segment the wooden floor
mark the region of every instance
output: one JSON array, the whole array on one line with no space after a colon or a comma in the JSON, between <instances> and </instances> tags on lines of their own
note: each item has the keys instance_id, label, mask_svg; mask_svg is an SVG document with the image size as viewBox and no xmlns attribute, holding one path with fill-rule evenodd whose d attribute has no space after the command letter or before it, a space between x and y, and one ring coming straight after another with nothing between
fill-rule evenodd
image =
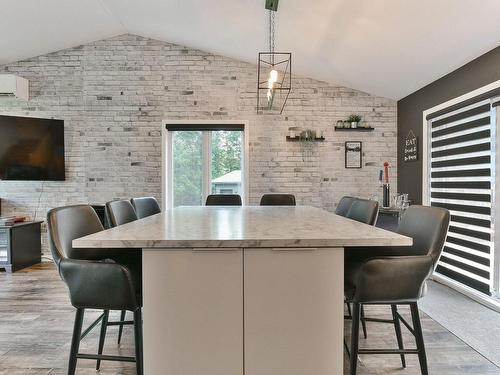
<instances>
[{"instance_id":1,"label":"wooden floor","mask_svg":"<svg viewBox=\"0 0 500 375\"><path fill-rule=\"evenodd\" d=\"M14 375L65 374L72 330L74 310L70 305L66 289L51 263L42 264L14 274L0 273L0 375ZM422 314L422 322L428 355L430 374L447 375L475 374L480 375L500 374L500 369L495 366L431 319ZM408 368L404 370L400 368L399 356L383 356L365 355L360 357L361 363L357 374L403 374L407 375L420 374L417 357L407 356ZM368 323L368 340L361 339L361 345L373 347L394 346L395 340L392 326L384 324ZM117 347L117 327L109 327L104 354L133 355L133 330L126 326L121 346ZM101 366L101 374L135 374L134 364L126 363L104 362ZM97 347L97 338L98 328L81 343L86 352L95 352ZM77 374L95 374L95 361L79 360ZM366 315L380 317L387 316L388 310L382 307L367 307ZM90 321L98 315L98 311L87 314L86 321ZM409 334L405 340L407 347L414 345ZM349 330L348 323L345 331Z\"/></svg>"}]
</instances>

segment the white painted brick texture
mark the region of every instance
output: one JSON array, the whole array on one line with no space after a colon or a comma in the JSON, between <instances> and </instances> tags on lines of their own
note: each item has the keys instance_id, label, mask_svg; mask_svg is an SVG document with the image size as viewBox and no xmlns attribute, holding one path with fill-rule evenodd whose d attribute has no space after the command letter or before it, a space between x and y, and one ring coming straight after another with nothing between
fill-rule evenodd
<instances>
[{"instance_id":1,"label":"white painted brick texture","mask_svg":"<svg viewBox=\"0 0 500 375\"><path fill-rule=\"evenodd\" d=\"M48 209L66 204L103 202L116 198L151 195L161 198L161 121L167 119L232 119L250 121L250 204L257 204L262 194L268 192L295 193L298 203L333 210L341 196L346 194L367 197L379 194L378 171L385 160L392 164L391 183L396 192L396 102L347 88L306 78L294 77L293 87L283 115L255 115L257 66L204 52L133 35L123 35L116 37L2 66L0 72L17 74L29 80L31 100L27 103L0 97L0 113L65 119L66 182L26 182L0 181L0 196L3 200L2 214L24 214L44 218ZM327 141L308 144L284 141L289 126L297 126L323 131ZM344 144L346 140L363 141L363 169L344 169ZM360 114L367 123L376 128L375 132L334 132L333 125L353 113Z\"/></svg>"}]
</instances>

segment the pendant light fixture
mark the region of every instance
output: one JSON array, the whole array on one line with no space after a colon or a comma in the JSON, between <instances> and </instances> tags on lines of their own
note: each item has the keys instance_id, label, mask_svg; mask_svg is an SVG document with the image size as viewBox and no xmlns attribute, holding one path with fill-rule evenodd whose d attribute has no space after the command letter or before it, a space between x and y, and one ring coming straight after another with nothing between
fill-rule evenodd
<instances>
[{"instance_id":1,"label":"pendant light fixture","mask_svg":"<svg viewBox=\"0 0 500 375\"><path fill-rule=\"evenodd\" d=\"M291 89L291 53L275 52L275 14L278 8L278 0L266 0L265 8L269 11L269 48L268 52L259 52L258 61L258 79L257 102L257 114L270 113L274 114L278 113L281 114L283 110Z\"/></svg>"}]
</instances>

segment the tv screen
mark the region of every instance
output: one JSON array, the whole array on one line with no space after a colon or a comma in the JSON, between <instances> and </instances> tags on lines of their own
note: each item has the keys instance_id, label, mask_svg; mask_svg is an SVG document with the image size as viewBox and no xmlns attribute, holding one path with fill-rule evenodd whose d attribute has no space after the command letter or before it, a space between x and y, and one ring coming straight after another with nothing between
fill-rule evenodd
<instances>
[{"instance_id":1,"label":"tv screen","mask_svg":"<svg viewBox=\"0 0 500 375\"><path fill-rule=\"evenodd\" d=\"M0 116L0 180L43 180L60 181L65 179L64 144L64 121L60 120L24 117L6 116Z\"/></svg>"}]
</instances>

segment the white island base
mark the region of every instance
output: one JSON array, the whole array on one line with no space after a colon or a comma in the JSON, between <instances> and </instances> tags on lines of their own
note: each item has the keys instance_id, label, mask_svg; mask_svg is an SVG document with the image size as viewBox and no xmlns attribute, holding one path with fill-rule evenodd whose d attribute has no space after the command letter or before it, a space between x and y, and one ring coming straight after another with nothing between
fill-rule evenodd
<instances>
[{"instance_id":1,"label":"white island base","mask_svg":"<svg viewBox=\"0 0 500 375\"><path fill-rule=\"evenodd\" d=\"M253 248L143 249L144 333L144 367L146 375L340 375L343 371L343 248Z\"/></svg>"}]
</instances>

